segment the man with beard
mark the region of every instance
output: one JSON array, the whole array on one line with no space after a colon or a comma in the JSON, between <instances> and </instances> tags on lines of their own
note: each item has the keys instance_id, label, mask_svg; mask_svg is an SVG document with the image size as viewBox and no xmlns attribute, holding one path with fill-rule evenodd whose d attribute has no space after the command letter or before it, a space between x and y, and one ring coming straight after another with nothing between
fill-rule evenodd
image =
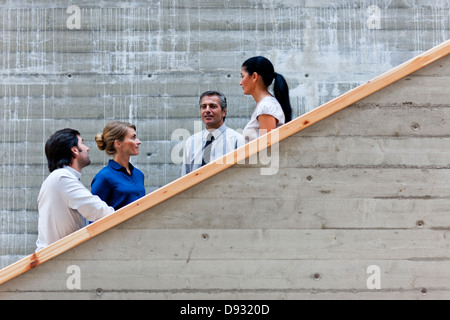
<instances>
[{"instance_id":1,"label":"man with beard","mask_svg":"<svg viewBox=\"0 0 450 320\"><path fill-rule=\"evenodd\" d=\"M86 226L86 221L96 221L114 212L113 208L109 206L98 197L93 195L80 181L82 169L90 164L89 149L85 144L78 131L71 129L64 129L58 131L50 137L46 144L45 148L50 174L42 185L38 198L38 207L39 213L37 251L38 251L74 232Z\"/></svg>"}]
</instances>

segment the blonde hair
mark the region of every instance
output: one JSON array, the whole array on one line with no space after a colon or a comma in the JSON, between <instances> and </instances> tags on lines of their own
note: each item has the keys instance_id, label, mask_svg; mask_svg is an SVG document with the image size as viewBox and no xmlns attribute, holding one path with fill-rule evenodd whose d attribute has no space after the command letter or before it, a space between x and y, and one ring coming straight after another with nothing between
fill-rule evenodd
<instances>
[{"instance_id":1,"label":"blonde hair","mask_svg":"<svg viewBox=\"0 0 450 320\"><path fill-rule=\"evenodd\" d=\"M99 133L95 136L95 140L97 144L98 149L105 152L109 155L113 155L117 152L114 145L115 141L123 141L130 127L136 131L136 126L132 124L118 121L114 121L107 124L104 129L103 133Z\"/></svg>"}]
</instances>

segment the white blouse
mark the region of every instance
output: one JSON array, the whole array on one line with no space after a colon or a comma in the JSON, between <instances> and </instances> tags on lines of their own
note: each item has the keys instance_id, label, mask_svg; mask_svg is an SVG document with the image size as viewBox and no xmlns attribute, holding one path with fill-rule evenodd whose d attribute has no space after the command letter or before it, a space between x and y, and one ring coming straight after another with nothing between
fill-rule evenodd
<instances>
[{"instance_id":1,"label":"white blouse","mask_svg":"<svg viewBox=\"0 0 450 320\"><path fill-rule=\"evenodd\" d=\"M251 117L251 119L244 129L243 134L245 138L245 143L247 143L258 138L259 138L259 132L260 126L257 118L261 115L270 115L277 119L277 128L285 124L285 116L281 106L279 102L273 97L266 97L257 105Z\"/></svg>"}]
</instances>

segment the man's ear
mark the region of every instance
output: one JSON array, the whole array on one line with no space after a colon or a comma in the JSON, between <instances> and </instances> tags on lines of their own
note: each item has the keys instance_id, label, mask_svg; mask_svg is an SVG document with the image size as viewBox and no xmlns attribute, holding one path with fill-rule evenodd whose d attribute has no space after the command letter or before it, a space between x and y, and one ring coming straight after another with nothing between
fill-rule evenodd
<instances>
[{"instance_id":1,"label":"man's ear","mask_svg":"<svg viewBox=\"0 0 450 320\"><path fill-rule=\"evenodd\" d=\"M80 151L79 150L77 146L73 146L71 149L73 158L76 158L78 155Z\"/></svg>"}]
</instances>

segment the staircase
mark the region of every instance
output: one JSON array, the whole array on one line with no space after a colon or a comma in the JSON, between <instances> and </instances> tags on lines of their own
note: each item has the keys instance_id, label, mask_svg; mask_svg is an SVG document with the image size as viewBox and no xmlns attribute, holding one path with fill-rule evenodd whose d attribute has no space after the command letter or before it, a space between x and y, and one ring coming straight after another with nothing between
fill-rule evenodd
<instances>
[{"instance_id":1,"label":"staircase","mask_svg":"<svg viewBox=\"0 0 450 320\"><path fill-rule=\"evenodd\" d=\"M81 298L216 299L366 299L450 298L450 256L449 211L450 117L450 40L300 117L229 155L167 185L107 217L0 271L0 299L24 298L73 299Z\"/></svg>"}]
</instances>

